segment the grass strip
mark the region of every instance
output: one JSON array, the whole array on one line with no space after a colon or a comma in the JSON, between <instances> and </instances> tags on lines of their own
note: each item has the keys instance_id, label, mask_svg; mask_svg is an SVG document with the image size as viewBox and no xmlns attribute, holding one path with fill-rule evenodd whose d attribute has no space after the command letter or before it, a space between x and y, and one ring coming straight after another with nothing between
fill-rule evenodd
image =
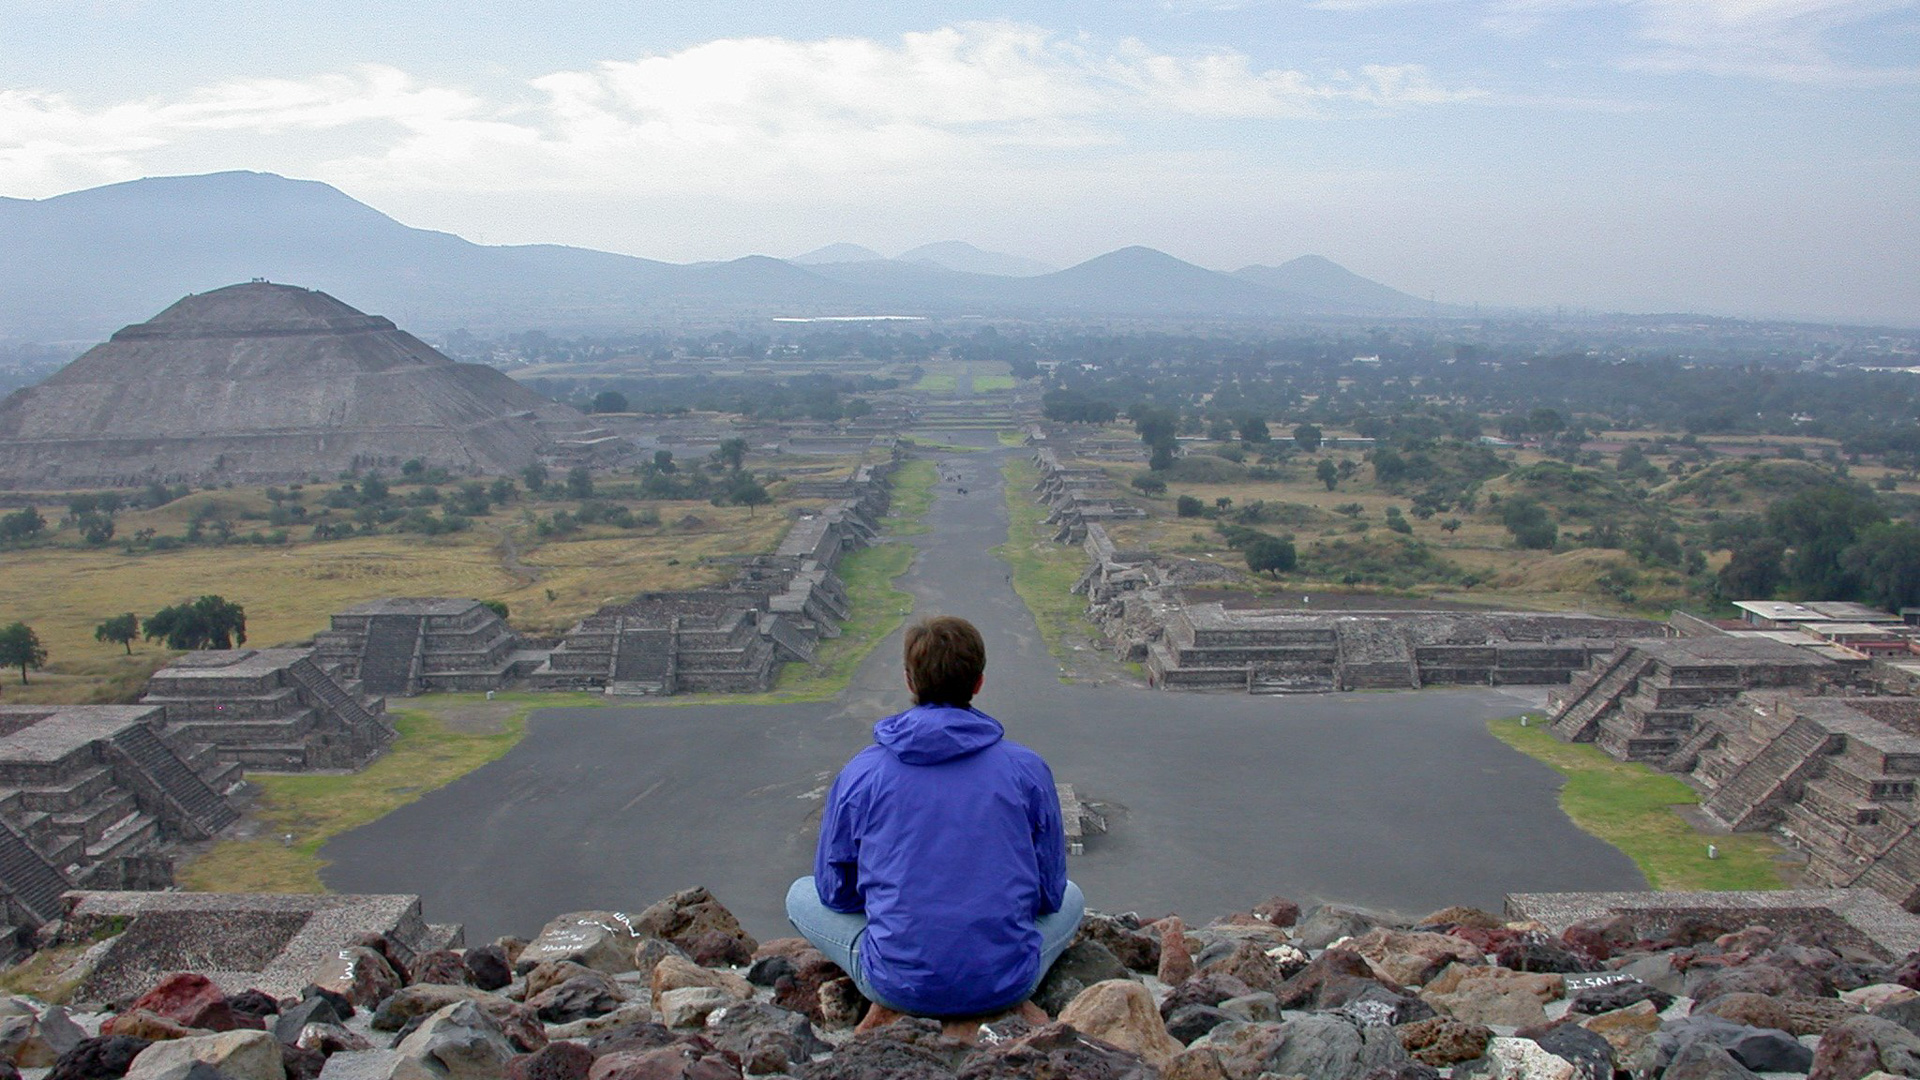
<instances>
[{"instance_id":1,"label":"grass strip","mask_svg":"<svg viewBox=\"0 0 1920 1080\"><path fill-rule=\"evenodd\" d=\"M1068 635L1096 639L1098 630L1085 618L1085 601L1070 591L1087 569L1087 558L1079 546L1056 544L1051 539L1053 528L1045 523L1047 508L1029 498L1031 490L1040 479L1037 467L1023 459L1010 459L1004 467L1006 504L1009 516L1008 541L993 550L1010 565L1014 589L1031 612L1051 654L1064 665L1072 658Z\"/></svg>"},{"instance_id":2,"label":"grass strip","mask_svg":"<svg viewBox=\"0 0 1920 1080\"><path fill-rule=\"evenodd\" d=\"M924 520L933 500L938 474L933 461L920 458L912 458L901 464L892 475L890 509L882 524L882 533L894 537L923 534L931 530Z\"/></svg>"},{"instance_id":3,"label":"grass strip","mask_svg":"<svg viewBox=\"0 0 1920 1080\"><path fill-rule=\"evenodd\" d=\"M1534 714L1525 728L1517 716L1489 721L1489 732L1510 746L1551 767L1568 779L1558 798L1562 809L1579 828L1617 848L1634 861L1655 889L1665 891L1782 889L1780 848L1768 835L1759 833L1709 834L1700 832L1678 812L1699 802L1697 793L1675 777L1656 772L1644 764L1618 761L1592 744L1562 742L1551 733L1540 716ZM1706 857L1709 843L1718 848L1718 859Z\"/></svg>"},{"instance_id":4,"label":"grass strip","mask_svg":"<svg viewBox=\"0 0 1920 1080\"><path fill-rule=\"evenodd\" d=\"M975 375L972 380L972 389L976 392L987 392L1013 389L1017 383L1011 375Z\"/></svg>"},{"instance_id":5,"label":"grass strip","mask_svg":"<svg viewBox=\"0 0 1920 1080\"><path fill-rule=\"evenodd\" d=\"M327 864L317 853L333 837L369 823L505 755L524 735L526 715L536 708L606 705L604 695L588 694L523 693L497 696L515 708L505 719L483 731L462 730L452 718L463 705L485 701L477 694L436 696L390 715L398 736L386 753L364 770L350 774L253 775L261 793L252 814L264 836L257 839L222 841L180 870L181 886L194 891L281 893L326 893L320 874Z\"/></svg>"}]
</instances>

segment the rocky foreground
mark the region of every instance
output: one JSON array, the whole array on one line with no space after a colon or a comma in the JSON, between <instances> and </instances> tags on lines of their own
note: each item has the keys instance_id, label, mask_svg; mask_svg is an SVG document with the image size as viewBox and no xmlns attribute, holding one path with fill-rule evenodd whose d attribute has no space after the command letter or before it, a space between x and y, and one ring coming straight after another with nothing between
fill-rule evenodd
<instances>
[{"instance_id":1,"label":"rocky foreground","mask_svg":"<svg viewBox=\"0 0 1920 1080\"><path fill-rule=\"evenodd\" d=\"M1034 998L1051 1020L1038 1027L1014 1014L953 1024L910 1018L856 1032L868 1007L843 972L797 937L757 943L705 889L679 892L637 915L587 911L555 918L536 938L414 955L376 935L341 949L297 999L252 990L227 995L205 974L169 973L142 996L85 1013L17 997L0 1005L0 1073L71 1080L713 1080L753 1076L834 1079L1262 1080L1419 1080L1426 1077L1608 1080L1614 1074L1682 1080L1733 1080L1758 1074L1807 1074L1815 1080L1849 1080L1882 1072L1920 1078L1920 952L1890 965L1806 927L1726 926L1682 917L1658 940L1638 939L1626 918L1577 924L1561 933L1467 908L1445 908L1410 926L1385 925L1365 912L1327 905L1306 913L1280 897L1207 926L1094 914Z\"/></svg>"}]
</instances>

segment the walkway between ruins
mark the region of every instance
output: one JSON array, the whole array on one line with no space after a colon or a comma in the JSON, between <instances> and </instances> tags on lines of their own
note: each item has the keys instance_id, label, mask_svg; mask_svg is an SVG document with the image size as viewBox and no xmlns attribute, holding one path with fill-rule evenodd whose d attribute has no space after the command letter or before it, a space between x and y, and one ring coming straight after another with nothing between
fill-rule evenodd
<instances>
[{"instance_id":1,"label":"walkway between ruins","mask_svg":"<svg viewBox=\"0 0 1920 1080\"><path fill-rule=\"evenodd\" d=\"M1275 894L1401 909L1415 915L1452 902L1497 907L1504 892L1646 888L1645 880L1622 854L1576 829L1557 808L1558 775L1488 736L1484 721L1520 710L1524 699L1495 689L1284 697L1150 692L1130 685L1066 685L992 548L1007 538L1000 466L1010 451L997 447L940 461L961 480L940 485L914 566L902 580L921 613L955 613L976 622L987 640L990 667L978 705L1049 759L1059 780L1110 811L1110 831L1069 864L1095 907L1205 919ZM779 905L788 881L809 869L821 797L835 770L869 740L872 721L906 706L897 633L877 648L838 701L785 706L653 705L534 713L527 738L504 758L322 849L328 886L344 892L419 892L432 920L466 922L471 940L533 932L556 911L592 908L635 910L678 888L706 884L761 937L788 933Z\"/></svg>"}]
</instances>

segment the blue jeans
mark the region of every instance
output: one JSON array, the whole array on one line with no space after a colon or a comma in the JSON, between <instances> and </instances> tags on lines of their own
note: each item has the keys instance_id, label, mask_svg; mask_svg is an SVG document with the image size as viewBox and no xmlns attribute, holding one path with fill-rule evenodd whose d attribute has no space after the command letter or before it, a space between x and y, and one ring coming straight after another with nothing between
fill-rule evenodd
<instances>
[{"instance_id":1,"label":"blue jeans","mask_svg":"<svg viewBox=\"0 0 1920 1080\"><path fill-rule=\"evenodd\" d=\"M792 883L786 899L786 911L793 926L806 939L850 975L865 998L893 1008L869 986L859 962L859 946L868 922L864 913L844 913L831 910L821 903L813 876L805 876ZM1036 926L1042 937L1041 957L1036 976L1020 1000L1031 997L1050 968L1073 941L1085 911L1085 898L1078 884L1067 881L1060 910L1037 918Z\"/></svg>"}]
</instances>

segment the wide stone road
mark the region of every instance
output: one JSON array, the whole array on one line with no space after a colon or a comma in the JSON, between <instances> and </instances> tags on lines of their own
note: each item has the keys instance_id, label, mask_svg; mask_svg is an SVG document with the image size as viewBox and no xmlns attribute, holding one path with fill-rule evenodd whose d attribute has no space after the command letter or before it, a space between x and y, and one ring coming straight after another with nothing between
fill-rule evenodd
<instances>
[{"instance_id":1,"label":"wide stone road","mask_svg":"<svg viewBox=\"0 0 1920 1080\"><path fill-rule=\"evenodd\" d=\"M980 626L989 647L987 682L977 704L1049 760L1058 779L1113 810L1110 831L1069 864L1095 908L1207 919L1275 894L1387 908L1415 915L1455 902L1497 909L1504 892L1645 889L1645 879L1621 853L1577 830L1557 808L1558 775L1486 734L1485 720L1520 711L1527 699L1492 689L1279 697L1154 692L1130 685L1066 685L992 548L1007 538L999 468L1008 451L998 449L943 460L962 480L942 484L905 585L916 597L916 613L956 613ZM636 910L676 889L704 883L760 937L789 934L779 903L791 878L809 871L821 796L839 766L869 740L873 720L907 706L896 634L878 648L837 702L771 707L658 705L535 712L525 739L502 759L324 848L327 884L336 891L420 893L430 921L467 923L469 941L534 932L549 916L580 909Z\"/></svg>"}]
</instances>

